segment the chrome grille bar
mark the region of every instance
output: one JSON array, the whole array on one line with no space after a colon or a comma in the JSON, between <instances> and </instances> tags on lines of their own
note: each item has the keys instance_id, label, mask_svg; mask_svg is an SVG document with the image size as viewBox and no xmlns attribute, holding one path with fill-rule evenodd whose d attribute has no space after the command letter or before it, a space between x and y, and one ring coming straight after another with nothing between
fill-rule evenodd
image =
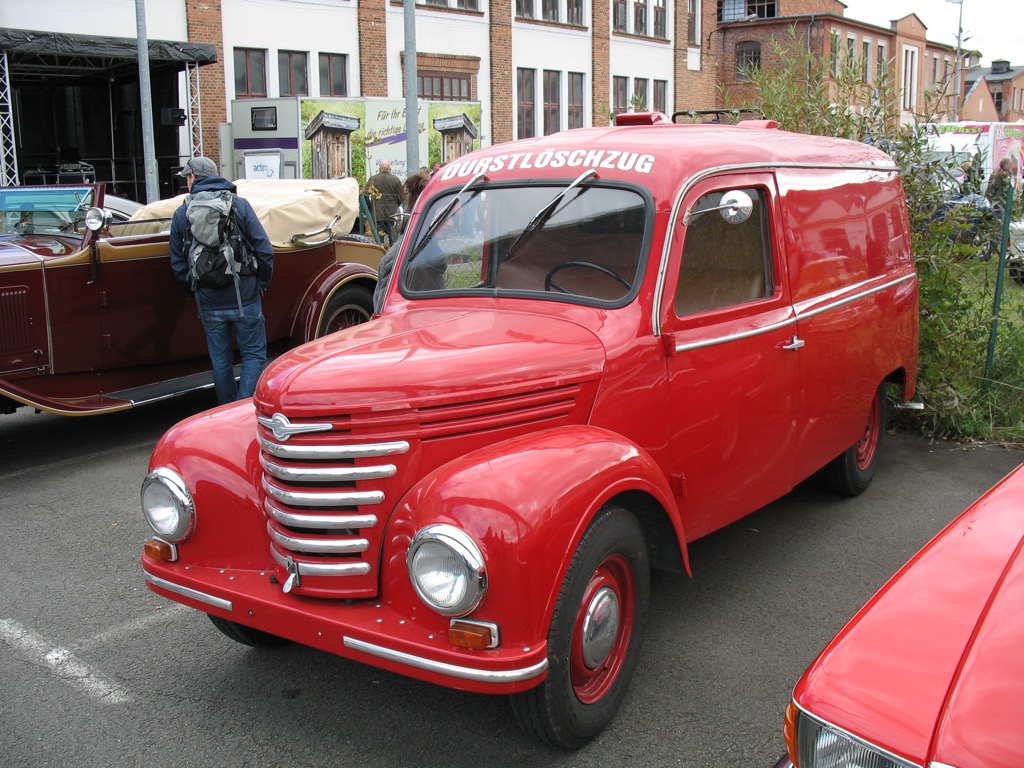
<instances>
[{"instance_id":1,"label":"chrome grille bar","mask_svg":"<svg viewBox=\"0 0 1024 768\"><path fill-rule=\"evenodd\" d=\"M289 513L271 504L268 499L265 504L265 509L270 518L282 525L292 528L309 528L331 530L373 528L377 525L378 519L376 515L369 514L357 515L332 515Z\"/></svg>"},{"instance_id":2,"label":"chrome grille bar","mask_svg":"<svg viewBox=\"0 0 1024 768\"><path fill-rule=\"evenodd\" d=\"M272 543L270 549L273 558L283 568L295 568L300 575L319 576L353 576L369 574L371 567L368 562L337 563L311 563L297 561L278 553Z\"/></svg>"},{"instance_id":3,"label":"chrome grille bar","mask_svg":"<svg viewBox=\"0 0 1024 768\"><path fill-rule=\"evenodd\" d=\"M408 441L396 441L370 444L348 445L294 445L272 442L258 434L258 439L262 449L275 457L287 459L321 459L328 460L369 458L408 453L409 447Z\"/></svg>"},{"instance_id":4,"label":"chrome grille bar","mask_svg":"<svg viewBox=\"0 0 1024 768\"><path fill-rule=\"evenodd\" d=\"M271 461L261 454L261 463L265 470L275 477L284 481L303 482L354 482L362 480L386 478L393 477L397 471L395 465L391 464L367 467L288 467Z\"/></svg>"},{"instance_id":5,"label":"chrome grille bar","mask_svg":"<svg viewBox=\"0 0 1024 768\"><path fill-rule=\"evenodd\" d=\"M368 550L369 542L365 539L360 538L344 539L310 539L287 536L275 530L269 521L267 527L268 533L274 541L291 551L322 554L345 554L360 553Z\"/></svg>"},{"instance_id":6,"label":"chrome grille bar","mask_svg":"<svg viewBox=\"0 0 1024 768\"><path fill-rule=\"evenodd\" d=\"M347 491L289 491L278 487L270 483L265 474L263 480L263 486L266 492L276 500L289 505L319 507L345 507L378 504L384 500L384 493L380 491L367 491L363 492Z\"/></svg>"}]
</instances>

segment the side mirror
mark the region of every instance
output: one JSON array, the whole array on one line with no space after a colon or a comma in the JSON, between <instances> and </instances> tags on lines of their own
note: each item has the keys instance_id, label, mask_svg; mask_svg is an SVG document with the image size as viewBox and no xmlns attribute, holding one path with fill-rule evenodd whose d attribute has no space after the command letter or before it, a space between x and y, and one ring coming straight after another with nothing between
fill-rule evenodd
<instances>
[{"instance_id":1,"label":"side mirror","mask_svg":"<svg viewBox=\"0 0 1024 768\"><path fill-rule=\"evenodd\" d=\"M722 218L727 222L733 224L739 224L749 220L753 210L753 201L749 194L741 190L732 190L724 193L718 206L703 209L695 211L690 207L683 218L683 224L688 225L693 218L714 211L719 211Z\"/></svg>"}]
</instances>

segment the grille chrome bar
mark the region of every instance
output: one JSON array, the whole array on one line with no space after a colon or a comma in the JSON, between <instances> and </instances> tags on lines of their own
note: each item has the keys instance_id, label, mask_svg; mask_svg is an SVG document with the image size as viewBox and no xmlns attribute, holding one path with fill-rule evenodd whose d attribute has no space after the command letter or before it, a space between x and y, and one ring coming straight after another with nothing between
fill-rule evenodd
<instances>
[{"instance_id":1,"label":"grille chrome bar","mask_svg":"<svg viewBox=\"0 0 1024 768\"><path fill-rule=\"evenodd\" d=\"M384 500L384 493L380 491L367 491L363 492L347 491L288 491L275 486L268 481L265 474L263 480L263 486L267 493L275 499L288 505L319 507L341 507L378 504Z\"/></svg>"},{"instance_id":2,"label":"grille chrome bar","mask_svg":"<svg viewBox=\"0 0 1024 768\"><path fill-rule=\"evenodd\" d=\"M267 527L268 533L275 542L292 551L299 552L322 554L345 554L360 553L366 551L369 546L368 540L362 538L342 539L310 539L287 536L275 530L269 521Z\"/></svg>"},{"instance_id":3,"label":"grille chrome bar","mask_svg":"<svg viewBox=\"0 0 1024 768\"><path fill-rule=\"evenodd\" d=\"M268 499L265 503L265 510L272 519L282 525L292 528L309 528L331 530L373 528L378 524L378 516L369 514L357 515L331 515L288 513L271 504Z\"/></svg>"},{"instance_id":4,"label":"grille chrome bar","mask_svg":"<svg viewBox=\"0 0 1024 768\"><path fill-rule=\"evenodd\" d=\"M370 458L407 453L410 447L408 441L396 441L380 443L355 445L292 445L268 441L261 435L257 435L261 448L268 453L279 458L292 459L323 459L328 460Z\"/></svg>"},{"instance_id":5,"label":"grille chrome bar","mask_svg":"<svg viewBox=\"0 0 1024 768\"><path fill-rule=\"evenodd\" d=\"M261 462L264 469L276 478L287 481L304 482L353 482L362 480L386 478L392 477L397 473L396 465L389 464L367 467L306 467L302 468L288 467L269 460L261 453Z\"/></svg>"},{"instance_id":6,"label":"grille chrome bar","mask_svg":"<svg viewBox=\"0 0 1024 768\"><path fill-rule=\"evenodd\" d=\"M272 556L281 567L286 569L290 567L297 570L300 575L315 576L356 576L369 574L371 567L369 562L336 563L312 563L297 561L278 553L271 543L270 550Z\"/></svg>"}]
</instances>

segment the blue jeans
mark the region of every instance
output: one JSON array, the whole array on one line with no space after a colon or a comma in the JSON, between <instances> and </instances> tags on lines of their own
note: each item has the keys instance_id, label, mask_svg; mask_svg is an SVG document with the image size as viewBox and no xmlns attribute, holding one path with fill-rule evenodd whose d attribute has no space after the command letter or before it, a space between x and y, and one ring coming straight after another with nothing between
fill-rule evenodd
<instances>
[{"instance_id":1,"label":"blue jeans","mask_svg":"<svg viewBox=\"0 0 1024 768\"><path fill-rule=\"evenodd\" d=\"M205 310L200 313L204 328L213 369L213 376L218 402L223 404L252 396L266 361L266 331L261 302L258 298L253 302L244 306L241 314L237 308ZM232 338L233 332L237 340L242 362L240 379L236 387L233 369L234 358Z\"/></svg>"}]
</instances>

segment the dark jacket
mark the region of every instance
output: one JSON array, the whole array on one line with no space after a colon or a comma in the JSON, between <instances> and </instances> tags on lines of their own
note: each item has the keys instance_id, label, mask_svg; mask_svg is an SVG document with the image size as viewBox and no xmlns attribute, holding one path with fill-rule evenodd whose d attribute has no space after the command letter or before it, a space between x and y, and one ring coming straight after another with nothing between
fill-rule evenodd
<instances>
[{"instance_id":1,"label":"dark jacket","mask_svg":"<svg viewBox=\"0 0 1024 768\"><path fill-rule=\"evenodd\" d=\"M258 265L257 275L240 275L239 288L243 305L250 304L265 292L272 278L274 256L273 249L264 229L250 203L243 198L236 196L233 209L237 227L254 249ZM186 208L185 203L174 211L170 232L170 264L176 279L191 290L188 254L185 250L185 237L187 229ZM231 284L224 288L198 287L196 300L202 310L237 308L238 300L235 293L235 286ZM191 192L227 190L235 194L237 190L235 184L221 177L213 176L195 179Z\"/></svg>"},{"instance_id":2,"label":"dark jacket","mask_svg":"<svg viewBox=\"0 0 1024 768\"><path fill-rule=\"evenodd\" d=\"M397 211L400 204L403 186L398 177L389 172L376 174L368 180L365 189L370 200L375 221L385 221L390 223L392 217ZM368 192L371 186L379 193L380 197L376 198Z\"/></svg>"}]
</instances>

